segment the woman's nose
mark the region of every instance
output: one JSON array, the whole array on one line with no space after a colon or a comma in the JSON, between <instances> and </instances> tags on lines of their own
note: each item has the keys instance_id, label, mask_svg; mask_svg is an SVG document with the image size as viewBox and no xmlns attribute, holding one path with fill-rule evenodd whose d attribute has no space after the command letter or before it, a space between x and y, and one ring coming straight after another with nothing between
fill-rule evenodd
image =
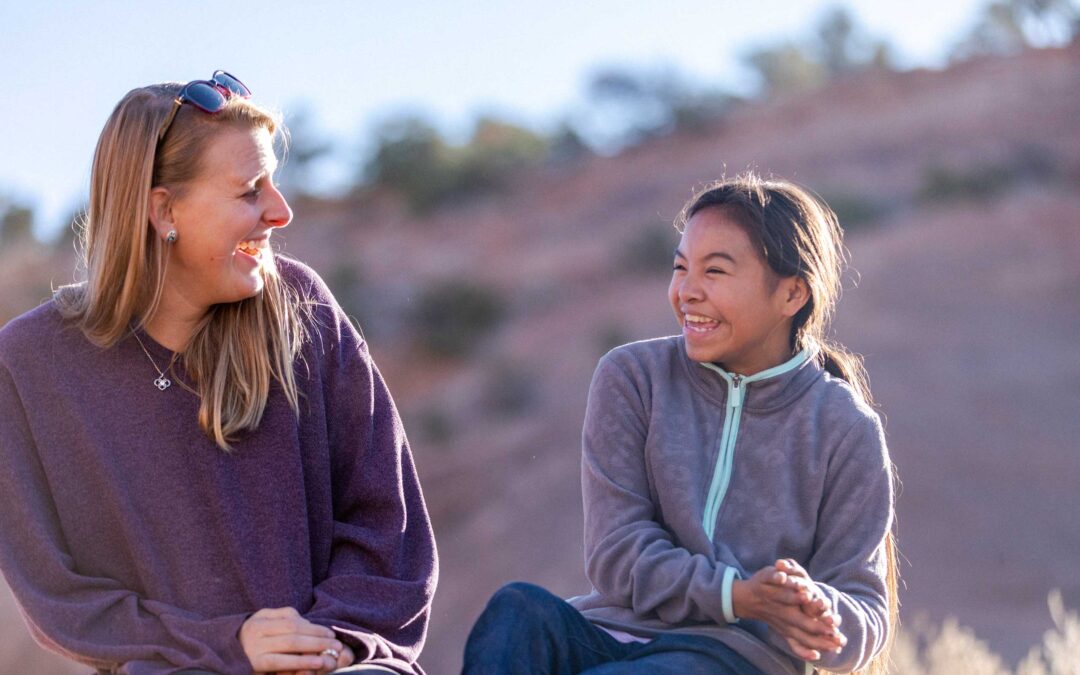
<instances>
[{"instance_id":1,"label":"woman's nose","mask_svg":"<svg viewBox=\"0 0 1080 675\"><path fill-rule=\"evenodd\" d=\"M275 185L268 192L268 198L271 200L264 213L264 218L269 225L276 228L286 227L292 221L293 213L283 195Z\"/></svg>"}]
</instances>

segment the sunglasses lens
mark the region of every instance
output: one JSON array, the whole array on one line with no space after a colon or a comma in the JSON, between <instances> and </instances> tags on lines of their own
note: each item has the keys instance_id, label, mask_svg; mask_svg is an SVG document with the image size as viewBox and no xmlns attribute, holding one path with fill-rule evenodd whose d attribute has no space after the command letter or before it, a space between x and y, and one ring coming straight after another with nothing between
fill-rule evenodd
<instances>
[{"instance_id":1,"label":"sunglasses lens","mask_svg":"<svg viewBox=\"0 0 1080 675\"><path fill-rule=\"evenodd\" d=\"M224 107L226 103L226 98L220 91L209 83L202 81L198 81L189 84L185 89L182 95L188 101L192 103L207 113L216 113L221 111Z\"/></svg>"},{"instance_id":2,"label":"sunglasses lens","mask_svg":"<svg viewBox=\"0 0 1080 675\"><path fill-rule=\"evenodd\" d=\"M214 72L213 79L215 82L229 90L232 94L243 98L247 98L251 96L251 91L240 81L225 71L219 71Z\"/></svg>"}]
</instances>

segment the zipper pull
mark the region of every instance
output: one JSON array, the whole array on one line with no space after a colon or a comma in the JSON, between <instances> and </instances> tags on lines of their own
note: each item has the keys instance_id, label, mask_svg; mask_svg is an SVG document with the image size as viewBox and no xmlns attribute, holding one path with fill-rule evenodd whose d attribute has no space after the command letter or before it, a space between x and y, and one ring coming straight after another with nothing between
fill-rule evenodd
<instances>
[{"instance_id":1,"label":"zipper pull","mask_svg":"<svg viewBox=\"0 0 1080 675\"><path fill-rule=\"evenodd\" d=\"M732 388L730 394L730 400L729 404L733 407L741 407L743 400L743 394L745 390L740 387L743 376L736 374L732 374Z\"/></svg>"}]
</instances>

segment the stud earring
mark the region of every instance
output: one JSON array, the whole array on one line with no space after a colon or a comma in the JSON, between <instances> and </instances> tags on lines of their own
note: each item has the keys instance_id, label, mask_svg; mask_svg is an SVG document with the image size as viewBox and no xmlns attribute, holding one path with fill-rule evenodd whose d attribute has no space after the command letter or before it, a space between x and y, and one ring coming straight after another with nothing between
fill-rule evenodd
<instances>
[{"instance_id":1,"label":"stud earring","mask_svg":"<svg viewBox=\"0 0 1080 675\"><path fill-rule=\"evenodd\" d=\"M177 239L178 235L175 229L168 231L165 241L170 244L174 243Z\"/></svg>"}]
</instances>

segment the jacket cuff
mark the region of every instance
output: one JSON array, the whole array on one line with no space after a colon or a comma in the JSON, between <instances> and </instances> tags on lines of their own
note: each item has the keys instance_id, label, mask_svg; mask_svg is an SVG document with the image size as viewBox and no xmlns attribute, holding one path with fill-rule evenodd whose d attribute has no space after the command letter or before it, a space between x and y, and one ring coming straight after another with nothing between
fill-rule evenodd
<instances>
[{"instance_id":1,"label":"jacket cuff","mask_svg":"<svg viewBox=\"0 0 1080 675\"><path fill-rule=\"evenodd\" d=\"M733 605L732 590L733 583L736 578L741 578L736 568L730 565L725 571L722 582L721 594L723 615L728 624L733 624L738 623L739 619L734 615Z\"/></svg>"}]
</instances>

